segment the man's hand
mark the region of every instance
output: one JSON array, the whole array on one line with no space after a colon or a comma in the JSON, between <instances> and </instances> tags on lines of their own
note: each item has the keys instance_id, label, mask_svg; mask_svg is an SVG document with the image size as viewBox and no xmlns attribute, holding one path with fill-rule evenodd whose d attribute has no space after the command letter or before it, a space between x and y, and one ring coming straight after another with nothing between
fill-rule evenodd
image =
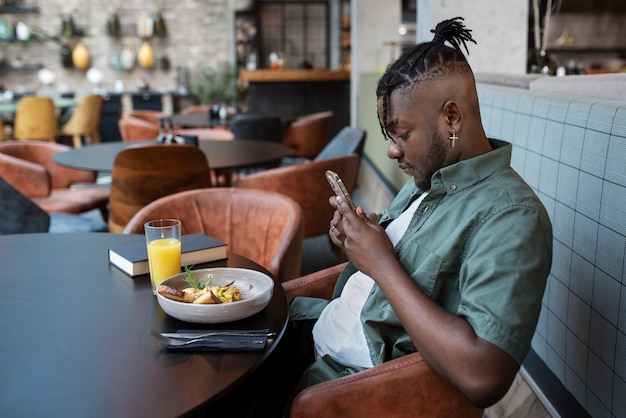
<instances>
[{"instance_id":1,"label":"man's hand","mask_svg":"<svg viewBox=\"0 0 626 418\"><path fill-rule=\"evenodd\" d=\"M378 225L379 215L374 213L366 214L362 206L358 206L356 210L352 210L347 202L343 198L334 196L329 199L329 203L336 209L332 220L329 233L332 241L345 250L348 258L359 270L368 275L373 272L372 270L384 257L389 257L395 260L394 249L384 229Z\"/></svg>"}]
</instances>

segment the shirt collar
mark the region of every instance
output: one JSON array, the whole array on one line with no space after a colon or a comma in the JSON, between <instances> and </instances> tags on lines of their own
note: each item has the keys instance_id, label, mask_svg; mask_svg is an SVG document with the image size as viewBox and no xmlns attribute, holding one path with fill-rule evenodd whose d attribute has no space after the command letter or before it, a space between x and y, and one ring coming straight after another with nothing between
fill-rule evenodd
<instances>
[{"instance_id":1,"label":"shirt collar","mask_svg":"<svg viewBox=\"0 0 626 418\"><path fill-rule=\"evenodd\" d=\"M434 173L432 180L431 191L438 194L453 194L470 187L488 177L497 171L503 169L510 167L512 145L504 141L491 139L489 140L493 150L469 159L460 161L456 163L441 169Z\"/></svg>"}]
</instances>

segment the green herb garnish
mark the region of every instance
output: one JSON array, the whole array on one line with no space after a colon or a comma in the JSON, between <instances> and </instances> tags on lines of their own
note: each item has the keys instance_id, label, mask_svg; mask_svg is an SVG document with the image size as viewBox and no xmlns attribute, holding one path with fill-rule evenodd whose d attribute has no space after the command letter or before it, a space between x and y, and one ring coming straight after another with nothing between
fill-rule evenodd
<instances>
[{"instance_id":1,"label":"green herb garnish","mask_svg":"<svg viewBox=\"0 0 626 418\"><path fill-rule=\"evenodd\" d=\"M205 283L198 283L196 278L192 273L191 269L186 265L184 267L186 274L184 281L188 283L191 287L199 290L203 290L211 284L213 276L212 275L208 275L207 280Z\"/></svg>"}]
</instances>

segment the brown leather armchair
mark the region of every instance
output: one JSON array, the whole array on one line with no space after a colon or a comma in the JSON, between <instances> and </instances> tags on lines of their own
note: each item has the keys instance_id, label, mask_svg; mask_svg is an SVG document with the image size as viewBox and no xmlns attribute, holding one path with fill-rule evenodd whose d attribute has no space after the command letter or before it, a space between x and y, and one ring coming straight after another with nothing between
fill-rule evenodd
<instances>
[{"instance_id":1,"label":"brown leather armchair","mask_svg":"<svg viewBox=\"0 0 626 418\"><path fill-rule=\"evenodd\" d=\"M309 387L299 393L292 404L290 416L294 418L314 418L326 416L335 416L344 418L383 417L397 417L424 418L441 417L478 418L483 416L483 410L475 407L458 391L453 388L429 367L419 353L413 353L387 362L358 373ZM317 272L283 283L289 302L296 296L309 296L330 299L335 285L345 263Z\"/></svg>"},{"instance_id":2,"label":"brown leather armchair","mask_svg":"<svg viewBox=\"0 0 626 418\"><path fill-rule=\"evenodd\" d=\"M314 237L327 234L334 210L328 202L328 198L334 193L325 178L325 170L335 171L342 179L348 191L352 193L355 187L359 161L359 157L356 153L338 157L275 168L252 174L239 177L234 184L237 187L253 188L274 191L287 195L297 202L302 209L304 218L304 238ZM342 250L332 245L339 261L344 259Z\"/></svg>"},{"instance_id":3,"label":"brown leather armchair","mask_svg":"<svg viewBox=\"0 0 626 418\"><path fill-rule=\"evenodd\" d=\"M154 201L139 211L127 224L124 233L144 233L144 223L150 219L170 217L182 220L182 234L201 232L221 240L229 244L229 250L253 260L263 266L281 281L286 281L299 276L303 241L302 213L297 203L285 196L276 193L257 190L226 188L218 188L195 190L177 193Z\"/></svg>"},{"instance_id":4,"label":"brown leather armchair","mask_svg":"<svg viewBox=\"0 0 626 418\"><path fill-rule=\"evenodd\" d=\"M22 193L30 198L46 212L82 213L94 209L99 209L105 221L107 217L107 206L109 198L109 189L100 187L90 187L70 188L75 184L94 183L97 177L97 172L67 168L59 165L53 160L54 154L72 149L66 145L39 141L15 140L0 142L0 175Z\"/></svg>"},{"instance_id":5,"label":"brown leather armchair","mask_svg":"<svg viewBox=\"0 0 626 418\"><path fill-rule=\"evenodd\" d=\"M111 176L110 211L108 222L110 232L121 232L133 216L142 208L155 200L167 195L186 190L213 187L212 175L206 156L203 151L193 145L148 143L130 145L126 147L117 154L114 160Z\"/></svg>"},{"instance_id":6,"label":"brown leather armchair","mask_svg":"<svg viewBox=\"0 0 626 418\"><path fill-rule=\"evenodd\" d=\"M301 157L309 159L314 159L329 142L332 136L332 130L334 115L333 111L327 111L323 112L319 112L299 117L288 126L284 133L282 142L294 149L292 157Z\"/></svg>"},{"instance_id":7,"label":"brown leather armchair","mask_svg":"<svg viewBox=\"0 0 626 418\"><path fill-rule=\"evenodd\" d=\"M126 114L123 114L118 121L118 126L122 140L125 141L142 141L154 139L158 137L160 131L158 122L154 122Z\"/></svg>"}]
</instances>

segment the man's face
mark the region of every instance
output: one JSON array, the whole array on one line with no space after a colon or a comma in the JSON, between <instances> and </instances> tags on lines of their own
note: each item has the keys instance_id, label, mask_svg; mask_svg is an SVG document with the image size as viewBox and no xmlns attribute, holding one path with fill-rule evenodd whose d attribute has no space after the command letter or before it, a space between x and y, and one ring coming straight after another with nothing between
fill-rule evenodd
<instances>
[{"instance_id":1,"label":"man's face","mask_svg":"<svg viewBox=\"0 0 626 418\"><path fill-rule=\"evenodd\" d=\"M399 168L409 175L413 177L416 184L421 190L429 190L431 185L431 177L438 170L446 165L449 148L447 137L447 132L441 132L440 125L441 104L436 100L429 99L426 94L422 94L416 91L400 91L390 94L386 124L392 139L388 143L387 154L389 158L397 160ZM383 114L382 100L378 100L378 113L381 118Z\"/></svg>"}]
</instances>

